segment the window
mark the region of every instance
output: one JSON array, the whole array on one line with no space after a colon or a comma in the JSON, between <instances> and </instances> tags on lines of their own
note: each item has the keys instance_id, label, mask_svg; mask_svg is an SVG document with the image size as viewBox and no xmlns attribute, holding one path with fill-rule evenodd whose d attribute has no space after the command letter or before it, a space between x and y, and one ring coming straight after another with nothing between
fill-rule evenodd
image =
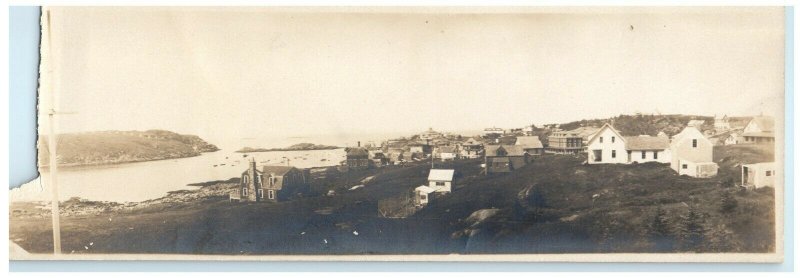
<instances>
[{"instance_id":1,"label":"window","mask_svg":"<svg viewBox=\"0 0 800 278\"><path fill-rule=\"evenodd\" d=\"M766 171L766 176L771 176L772 175L772 171Z\"/></svg>"},{"instance_id":2,"label":"window","mask_svg":"<svg viewBox=\"0 0 800 278\"><path fill-rule=\"evenodd\" d=\"M693 139L692 142L692 147L695 148L697 147L697 139Z\"/></svg>"},{"instance_id":3,"label":"window","mask_svg":"<svg viewBox=\"0 0 800 278\"><path fill-rule=\"evenodd\" d=\"M242 189L242 195L244 196L248 196L248 188L246 187Z\"/></svg>"},{"instance_id":4,"label":"window","mask_svg":"<svg viewBox=\"0 0 800 278\"><path fill-rule=\"evenodd\" d=\"M422 200L426 200L427 199L427 195L423 194L421 195L420 196L421 201Z\"/></svg>"},{"instance_id":5,"label":"window","mask_svg":"<svg viewBox=\"0 0 800 278\"><path fill-rule=\"evenodd\" d=\"M611 138L611 142L614 143L615 141L615 136L612 136Z\"/></svg>"},{"instance_id":6,"label":"window","mask_svg":"<svg viewBox=\"0 0 800 278\"><path fill-rule=\"evenodd\" d=\"M445 182L436 182L435 185L438 186L445 186Z\"/></svg>"},{"instance_id":7,"label":"window","mask_svg":"<svg viewBox=\"0 0 800 278\"><path fill-rule=\"evenodd\" d=\"M616 150L612 150L611 156L612 158L616 158Z\"/></svg>"},{"instance_id":8,"label":"window","mask_svg":"<svg viewBox=\"0 0 800 278\"><path fill-rule=\"evenodd\" d=\"M688 165L686 164L682 164L682 169L688 169Z\"/></svg>"},{"instance_id":9,"label":"window","mask_svg":"<svg viewBox=\"0 0 800 278\"><path fill-rule=\"evenodd\" d=\"M243 175L242 179L243 183L247 184L249 181L249 176L245 175Z\"/></svg>"},{"instance_id":10,"label":"window","mask_svg":"<svg viewBox=\"0 0 800 278\"><path fill-rule=\"evenodd\" d=\"M269 190L268 193L268 199L275 199L275 197L274 190Z\"/></svg>"},{"instance_id":11,"label":"window","mask_svg":"<svg viewBox=\"0 0 800 278\"><path fill-rule=\"evenodd\" d=\"M658 151L654 151L653 153L653 157L654 159L658 159Z\"/></svg>"},{"instance_id":12,"label":"window","mask_svg":"<svg viewBox=\"0 0 800 278\"><path fill-rule=\"evenodd\" d=\"M264 198L264 194L263 189L258 189L257 191L260 198L262 199Z\"/></svg>"},{"instance_id":13,"label":"window","mask_svg":"<svg viewBox=\"0 0 800 278\"><path fill-rule=\"evenodd\" d=\"M602 143L603 143L603 137L601 137L603 136L599 137L599 142Z\"/></svg>"},{"instance_id":14,"label":"window","mask_svg":"<svg viewBox=\"0 0 800 278\"><path fill-rule=\"evenodd\" d=\"M646 159L646 151L641 151L641 157L642 159Z\"/></svg>"}]
</instances>

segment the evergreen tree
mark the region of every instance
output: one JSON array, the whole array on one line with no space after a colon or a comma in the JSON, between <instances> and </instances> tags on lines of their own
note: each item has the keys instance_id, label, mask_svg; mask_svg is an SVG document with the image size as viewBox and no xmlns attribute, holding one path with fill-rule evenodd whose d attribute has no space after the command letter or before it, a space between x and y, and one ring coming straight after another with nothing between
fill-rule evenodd
<instances>
[{"instance_id":1,"label":"evergreen tree","mask_svg":"<svg viewBox=\"0 0 800 278\"><path fill-rule=\"evenodd\" d=\"M675 240L673 234L670 229L670 225L665 212L659 205L652 220L647 227L647 239L654 249L653 251L658 252L669 251L673 249Z\"/></svg>"},{"instance_id":2,"label":"evergreen tree","mask_svg":"<svg viewBox=\"0 0 800 278\"><path fill-rule=\"evenodd\" d=\"M725 213L729 213L733 212L738 205L738 203L734 196L732 196L728 191L724 191L721 195L721 199L720 212Z\"/></svg>"},{"instance_id":3,"label":"evergreen tree","mask_svg":"<svg viewBox=\"0 0 800 278\"><path fill-rule=\"evenodd\" d=\"M681 250L686 251L702 252L704 247L706 231L704 220L702 214L694 208L690 208L688 213L681 218L681 228L679 233L681 242Z\"/></svg>"},{"instance_id":4,"label":"evergreen tree","mask_svg":"<svg viewBox=\"0 0 800 278\"><path fill-rule=\"evenodd\" d=\"M711 252L737 252L741 251L742 244L736 237L733 231L729 230L726 225L722 224L718 225L711 229L708 236L708 243L706 249Z\"/></svg>"}]
</instances>

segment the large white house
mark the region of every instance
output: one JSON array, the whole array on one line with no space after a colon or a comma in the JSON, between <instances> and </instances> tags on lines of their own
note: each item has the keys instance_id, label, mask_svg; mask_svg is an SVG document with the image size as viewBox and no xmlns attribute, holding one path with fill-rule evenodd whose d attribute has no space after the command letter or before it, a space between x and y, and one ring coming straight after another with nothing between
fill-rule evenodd
<instances>
[{"instance_id":1,"label":"large white house","mask_svg":"<svg viewBox=\"0 0 800 278\"><path fill-rule=\"evenodd\" d=\"M713 145L698 129L688 126L679 133L674 136L670 144L671 158L671 168L681 175L687 175L695 177L711 177L717 175L718 166L713 160Z\"/></svg>"},{"instance_id":2,"label":"large white house","mask_svg":"<svg viewBox=\"0 0 800 278\"><path fill-rule=\"evenodd\" d=\"M587 146L588 156L588 164L594 164L623 163L628 163L627 153L624 139L622 135L608 123L606 123L600 128L588 142Z\"/></svg>"},{"instance_id":3,"label":"large white house","mask_svg":"<svg viewBox=\"0 0 800 278\"><path fill-rule=\"evenodd\" d=\"M418 206L423 206L436 196L445 194L451 192L454 174L454 169L431 169L428 178L428 184L415 188L415 204Z\"/></svg>"},{"instance_id":4,"label":"large white house","mask_svg":"<svg viewBox=\"0 0 800 278\"><path fill-rule=\"evenodd\" d=\"M650 136L646 135L625 137L610 124L606 124L599 129L589 141L587 147L589 164L599 164L616 163L620 164L654 162L665 163L670 163L669 140L666 136Z\"/></svg>"}]
</instances>

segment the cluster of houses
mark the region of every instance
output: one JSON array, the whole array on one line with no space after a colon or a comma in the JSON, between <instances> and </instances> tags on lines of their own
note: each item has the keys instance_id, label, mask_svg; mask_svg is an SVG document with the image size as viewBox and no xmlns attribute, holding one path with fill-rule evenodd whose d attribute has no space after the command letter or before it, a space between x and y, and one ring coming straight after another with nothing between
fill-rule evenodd
<instances>
[{"instance_id":1,"label":"cluster of houses","mask_svg":"<svg viewBox=\"0 0 800 278\"><path fill-rule=\"evenodd\" d=\"M694 126L688 126L679 133L670 138L664 134L653 136L646 135L632 136L624 136L610 124L604 124L591 138L587 144L588 154L587 164L605 164L609 163L626 164L654 162L667 164L679 174L702 178L716 176L718 167L713 160L713 144Z\"/></svg>"},{"instance_id":2,"label":"cluster of houses","mask_svg":"<svg viewBox=\"0 0 800 278\"><path fill-rule=\"evenodd\" d=\"M713 146L718 145L743 144L774 144L774 119L765 116L732 118L724 115L716 118L710 130L703 120L690 120L684 129L671 137L661 131L657 136L646 135L624 136L609 122L598 128L586 126L564 132L553 126L546 145L533 132L533 126L509 131L494 127L485 129L482 136L467 137L437 132L431 129L407 139L403 138L384 142L380 145L370 144L345 149L347 159L341 163L346 171L365 169L428 159L445 161L460 159L483 159L484 174L507 173L523 167L532 162L535 157L545 154L586 154L586 164L632 164L653 162L667 164L678 174L701 178L712 177L718 173L718 167L713 158ZM257 169L255 161L251 161L250 166L241 176L240 186L230 194L230 200L247 201L275 201L284 200L305 192L308 188L305 173L296 168L288 166L267 166ZM427 184L414 188L414 204L422 207L435 198L451 192L454 180L455 169L430 169ZM775 167L774 162L741 165L741 186L757 188L774 185Z\"/></svg>"}]
</instances>

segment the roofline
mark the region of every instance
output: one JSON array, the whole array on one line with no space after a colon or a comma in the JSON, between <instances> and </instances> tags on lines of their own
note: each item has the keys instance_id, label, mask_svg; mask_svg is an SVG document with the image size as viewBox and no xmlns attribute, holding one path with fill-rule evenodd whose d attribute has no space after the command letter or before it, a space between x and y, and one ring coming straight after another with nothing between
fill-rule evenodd
<instances>
[{"instance_id":1,"label":"roofline","mask_svg":"<svg viewBox=\"0 0 800 278\"><path fill-rule=\"evenodd\" d=\"M627 143L627 140L625 140L624 136L621 135L618 130L615 129L611 124L607 123L605 123L602 127L595 132L592 137L586 144L587 146L593 143L598 136L595 135L599 134L606 127L610 128L613 132L619 136L623 143Z\"/></svg>"}]
</instances>

